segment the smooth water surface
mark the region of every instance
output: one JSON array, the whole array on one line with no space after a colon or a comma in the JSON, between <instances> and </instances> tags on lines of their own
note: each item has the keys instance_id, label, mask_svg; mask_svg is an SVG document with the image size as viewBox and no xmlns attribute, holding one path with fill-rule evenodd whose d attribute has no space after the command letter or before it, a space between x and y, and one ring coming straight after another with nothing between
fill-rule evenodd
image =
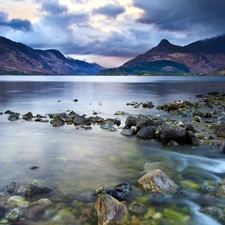
<instances>
[{"instance_id":1,"label":"smooth water surface","mask_svg":"<svg viewBox=\"0 0 225 225\"><path fill-rule=\"evenodd\" d=\"M59 214L58 204L63 203L75 222L82 214L82 208L89 208L94 209L94 203L83 203L77 207L73 201L81 194L92 190L103 184L113 187L117 184L126 181L131 182L133 195L127 201L139 200L143 197L148 200L143 200L146 206L161 215L160 219L152 219L153 224L182 224L211 225L219 223L199 212L201 205L197 200L175 200L156 205L150 202L148 193L141 190L137 185L137 181L143 174L143 167L145 163L158 162L162 163L164 171L176 184L183 186L190 184L194 184L195 191L203 195L205 186L210 185L218 186L218 181L224 178L225 172L224 156L220 152L218 146L182 146L174 148L165 146L155 140L144 140L133 137L122 136L119 129L115 132L103 130L97 126L92 126L92 130L77 129L74 125L65 125L61 127L53 127L48 123L29 122L22 120L11 122L7 120L7 115L3 113L0 117L0 177L1 181L0 190L5 194L6 201L12 194L5 193L5 186L12 181L17 182L17 188L21 185L25 186L35 180L39 185L52 187L56 191L55 195L49 197L53 204L46 209L45 215L38 220L38 224L80 224L65 219L64 217L57 221ZM72 111L89 116L95 111L103 118L115 118L114 113L118 111L125 111L126 115L120 116L123 126L128 115L138 116L138 114L171 116L155 109L133 108L125 104L132 101L143 102L152 101L155 106L174 100L186 100L195 101L196 94L209 92L217 89L224 92L225 79L221 77L139 77L135 76L123 77L82 77L56 76L52 77L38 76L33 77L15 76L0 77L0 113L9 110L18 112L22 115L30 111L34 115L38 114L45 115L51 113L67 112ZM173 209L181 215L184 219L169 218L164 215L165 208ZM90 220L83 224L97 224L95 216ZM38 166L38 170L29 170L32 165ZM142 214L139 219L145 220ZM79 102L73 102L76 98ZM219 201L219 205L225 203ZM183 120L176 115L177 119Z\"/></svg>"}]
</instances>

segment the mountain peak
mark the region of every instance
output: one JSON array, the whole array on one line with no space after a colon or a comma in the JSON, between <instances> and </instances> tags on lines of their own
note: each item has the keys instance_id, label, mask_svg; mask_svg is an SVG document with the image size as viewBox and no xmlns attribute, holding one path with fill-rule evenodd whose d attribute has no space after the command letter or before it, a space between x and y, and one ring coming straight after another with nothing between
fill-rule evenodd
<instances>
[{"instance_id":1,"label":"mountain peak","mask_svg":"<svg viewBox=\"0 0 225 225\"><path fill-rule=\"evenodd\" d=\"M172 45L167 39L162 39L158 45L158 47L161 46L159 47L163 46L161 47L166 46Z\"/></svg>"}]
</instances>

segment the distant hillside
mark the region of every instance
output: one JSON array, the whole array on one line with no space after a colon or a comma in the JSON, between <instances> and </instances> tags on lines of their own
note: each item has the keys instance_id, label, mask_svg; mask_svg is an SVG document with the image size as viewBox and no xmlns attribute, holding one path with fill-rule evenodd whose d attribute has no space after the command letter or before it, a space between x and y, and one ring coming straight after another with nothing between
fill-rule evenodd
<instances>
[{"instance_id":1,"label":"distant hillside","mask_svg":"<svg viewBox=\"0 0 225 225\"><path fill-rule=\"evenodd\" d=\"M66 58L63 54L56 50L36 50L29 47L21 43L14 42L6 38L0 36L0 74L30 74L53 75L93 75L100 72L104 68L94 63L88 63L84 61L72 59L73 58Z\"/></svg>"},{"instance_id":2,"label":"distant hillside","mask_svg":"<svg viewBox=\"0 0 225 225\"><path fill-rule=\"evenodd\" d=\"M194 73L207 73L225 65L225 35L218 36L218 37L197 41L183 47L171 44L168 40L164 39L155 47L143 54L139 55L135 58L127 62L120 67L114 69L110 69L101 71L101 74L116 74L121 71L125 74L141 74L150 73L157 74L155 73L164 74L177 74L189 72Z\"/></svg>"}]
</instances>

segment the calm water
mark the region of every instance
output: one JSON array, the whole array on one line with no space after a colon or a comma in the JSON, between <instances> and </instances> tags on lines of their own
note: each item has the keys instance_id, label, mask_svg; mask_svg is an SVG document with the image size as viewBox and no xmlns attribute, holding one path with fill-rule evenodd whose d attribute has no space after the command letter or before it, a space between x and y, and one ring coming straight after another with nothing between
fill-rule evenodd
<instances>
[{"instance_id":1,"label":"calm water","mask_svg":"<svg viewBox=\"0 0 225 225\"><path fill-rule=\"evenodd\" d=\"M35 180L42 186L52 187L57 193L49 198L54 203L46 209L46 215L40 219L39 224L76 224L62 219L56 223L54 218L58 216L57 204L63 202L75 219L80 217L81 209L73 213L75 196L90 191L103 184L113 187L120 182L127 181L131 183L134 193L130 200L143 197L148 199L149 193L144 192L137 187L137 180L143 175L143 165L148 162L162 162L165 166L165 173L179 185L190 187L191 183L195 191L203 195L206 184L218 186L217 182L224 178L225 172L224 156L220 152L217 146L208 147L204 146L197 147L185 146L174 149L162 145L156 141L142 140L135 137L125 137L120 134L120 130L113 132L100 129L97 125L91 130L76 129L72 124L56 128L47 123L28 122L22 120L11 122L7 120L7 115L0 115L0 191L6 195L6 199L10 197L5 191L5 186L12 181L16 182L17 186L26 185ZM120 117L123 125L128 115L136 115L143 114L148 115L165 114L155 108L151 109L133 108L125 104L132 101L145 102L152 101L155 106L175 99L180 100L188 99L194 102L196 94L209 92L217 89L223 92L225 87L225 78L221 77L108 77L47 77L43 76L29 77L4 76L0 78L0 113L9 110L24 114L31 111L33 115L63 112L70 110L89 116L95 111L103 118L115 118L114 113L119 110L126 111L126 115ZM200 213L201 204L197 201L192 200L178 201L171 202L155 206L149 201L145 202L146 207L152 208L161 215L161 220L154 219L154 224L196 224L213 225L219 223ZM170 208L181 214L186 219L178 220L165 217L163 213L165 208ZM94 203L84 204L80 208L94 208ZM32 165L40 166L37 170L29 170ZM84 224L97 224L92 221ZM224 202L214 203L220 205L225 203ZM80 100L75 103L74 98Z\"/></svg>"}]
</instances>

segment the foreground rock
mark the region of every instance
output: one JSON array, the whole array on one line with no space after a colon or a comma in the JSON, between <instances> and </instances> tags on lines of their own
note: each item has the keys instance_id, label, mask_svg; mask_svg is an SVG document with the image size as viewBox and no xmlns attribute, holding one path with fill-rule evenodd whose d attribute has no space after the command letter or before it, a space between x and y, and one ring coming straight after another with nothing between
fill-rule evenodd
<instances>
[{"instance_id":1,"label":"foreground rock","mask_svg":"<svg viewBox=\"0 0 225 225\"><path fill-rule=\"evenodd\" d=\"M126 206L113 197L107 194L104 194L99 196L95 204L95 208L98 218L98 225L110 225L123 224L127 221L128 215L128 211Z\"/></svg>"},{"instance_id":2,"label":"foreground rock","mask_svg":"<svg viewBox=\"0 0 225 225\"><path fill-rule=\"evenodd\" d=\"M162 193L169 192L175 192L178 188L178 186L162 171L158 169L154 169L156 170L152 170L147 173L138 180L138 184L145 190L148 190L152 192Z\"/></svg>"}]
</instances>

